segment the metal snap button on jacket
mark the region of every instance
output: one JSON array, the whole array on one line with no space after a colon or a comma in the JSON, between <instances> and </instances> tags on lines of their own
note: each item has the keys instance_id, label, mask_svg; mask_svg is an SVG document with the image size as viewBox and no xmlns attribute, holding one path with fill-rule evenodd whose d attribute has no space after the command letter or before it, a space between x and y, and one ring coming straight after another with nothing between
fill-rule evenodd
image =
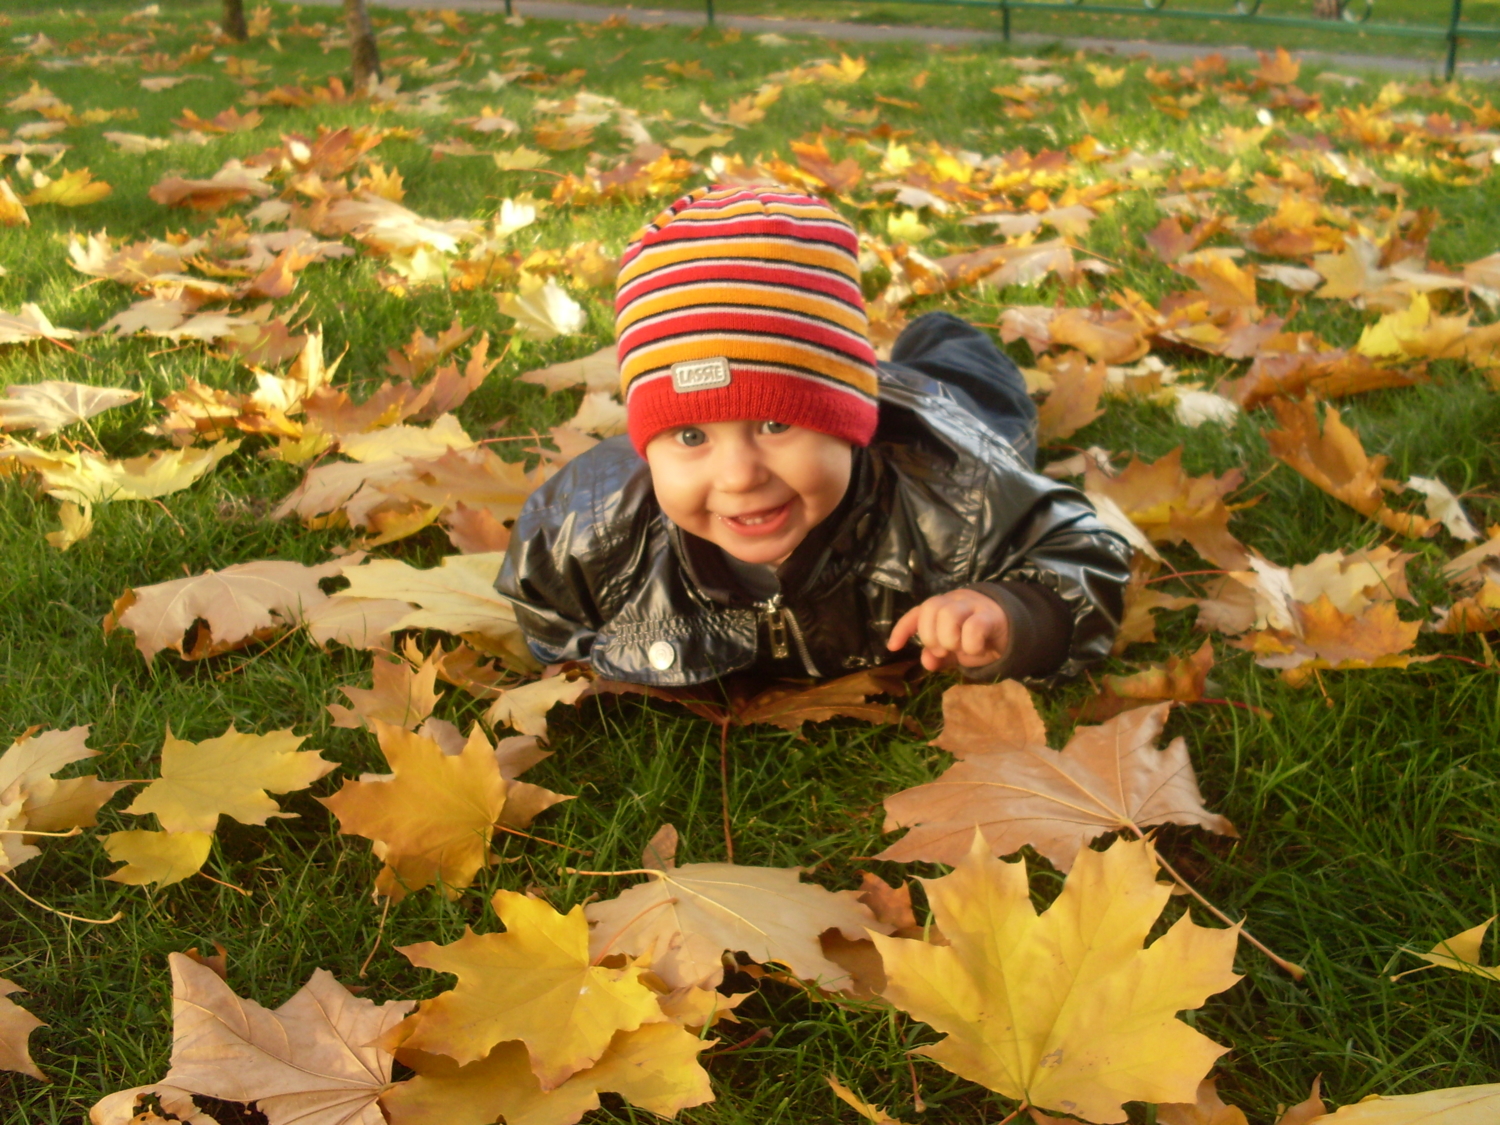
<instances>
[{"instance_id":1,"label":"metal snap button on jacket","mask_svg":"<svg viewBox=\"0 0 1500 1125\"><path fill-rule=\"evenodd\" d=\"M676 659L676 653L672 644L665 641L658 641L651 645L647 654L650 665L659 671L664 671L672 667Z\"/></svg>"}]
</instances>

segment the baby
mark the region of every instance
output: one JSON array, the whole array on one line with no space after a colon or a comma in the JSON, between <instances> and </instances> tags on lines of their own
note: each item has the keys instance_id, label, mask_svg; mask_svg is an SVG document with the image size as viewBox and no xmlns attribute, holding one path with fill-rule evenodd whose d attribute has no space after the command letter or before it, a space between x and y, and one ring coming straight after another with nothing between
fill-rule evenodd
<instances>
[{"instance_id":1,"label":"baby","mask_svg":"<svg viewBox=\"0 0 1500 1125\"><path fill-rule=\"evenodd\" d=\"M980 331L944 312L920 317L899 336L889 363L878 363L868 339L855 230L823 201L791 191L716 186L682 197L642 230L623 255L616 300L617 350L630 431L580 455L530 497L516 523L497 587L512 603L531 649L544 663L587 659L603 677L659 685L694 685L747 667L779 675L824 677L919 654L928 670L957 667L973 678L1068 676L1108 653L1121 616L1130 548L1101 524L1080 492L1033 472L1036 414L1015 365Z\"/></svg>"}]
</instances>

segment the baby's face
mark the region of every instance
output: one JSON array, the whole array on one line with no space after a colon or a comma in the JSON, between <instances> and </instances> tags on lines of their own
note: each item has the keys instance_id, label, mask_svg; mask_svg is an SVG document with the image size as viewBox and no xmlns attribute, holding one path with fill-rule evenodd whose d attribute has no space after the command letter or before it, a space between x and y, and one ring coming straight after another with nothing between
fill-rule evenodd
<instances>
[{"instance_id":1,"label":"baby's face","mask_svg":"<svg viewBox=\"0 0 1500 1125\"><path fill-rule=\"evenodd\" d=\"M734 421L697 424L661 432L645 446L656 496L664 513L682 529L716 544L732 556L748 563L773 564L783 562L810 532L836 509L847 490L853 465L850 443L814 430L765 421Z\"/></svg>"}]
</instances>

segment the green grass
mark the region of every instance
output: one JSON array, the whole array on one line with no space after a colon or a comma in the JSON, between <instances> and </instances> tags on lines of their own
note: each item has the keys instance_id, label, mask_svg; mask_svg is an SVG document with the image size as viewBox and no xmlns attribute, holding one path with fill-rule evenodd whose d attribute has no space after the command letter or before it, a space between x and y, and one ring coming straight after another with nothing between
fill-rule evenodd
<instances>
[{"instance_id":1,"label":"green grass","mask_svg":"<svg viewBox=\"0 0 1500 1125\"><path fill-rule=\"evenodd\" d=\"M717 731L673 708L625 696L553 713L552 757L527 778L579 797L539 819L537 831L573 851L500 836L497 863L452 904L427 891L394 908L364 980L356 975L377 941L380 910L369 894L377 863L312 800L381 761L369 736L332 728L323 706L370 675L364 654L316 650L299 637L189 665L166 654L147 666L126 635L104 636L99 622L123 589L259 558L323 562L348 532L310 532L264 515L300 479L296 470L257 459L254 439L200 484L155 504L100 505L94 535L62 555L44 543L57 506L19 481L0 482L0 737L90 722L103 777L150 777L167 727L184 739L292 727L343 769L283 804L300 819L221 827L207 871L252 893L248 897L196 878L159 892L102 881L111 866L92 834L51 844L14 875L26 892L72 914L125 917L111 928L64 923L0 887L0 973L28 990L21 1002L48 1024L31 1042L53 1085L0 1073L0 1123L79 1123L98 1096L164 1074L171 1041L166 953L223 941L235 990L268 1006L280 1004L319 966L378 1000L433 996L443 985L391 950L494 926L485 902L495 888L538 889L559 907L618 891L624 882L564 875L560 866L629 867L659 823L677 824L687 860L722 859ZM1228 1047L1220 1090L1260 1123L1302 1097L1316 1074L1334 1101L1500 1079L1494 985L1437 971L1394 984L1385 977L1402 946L1427 947L1497 911L1500 676L1448 659L1393 671L1326 674L1327 693L1292 689L1221 642L1217 694L1270 710L1269 722L1223 706L1178 709L1168 733L1186 737L1208 804L1239 825L1238 842L1170 829L1161 846L1207 894L1311 975L1299 986L1242 946L1243 983L1188 1018ZM425 216L488 218L508 195L549 189L548 175L498 172L484 159L431 160L427 144L463 132L445 119L363 109L271 110L255 132L126 157L99 138L106 128L166 136L184 106L210 117L243 93L211 62L187 68L206 79L148 95L130 68L49 68L11 56L0 78L0 103L39 81L79 108L137 107L139 120L70 128L64 168L87 166L116 187L109 200L75 211L34 207L31 228L0 228L0 309L34 300L60 325L94 328L133 298L116 284L86 285L66 263L67 235L102 229L130 239L204 230L213 220L158 207L145 192L167 172L207 176L224 162L321 125L372 124L421 130L422 140L386 139L374 155L406 177L408 205ZM927 1113L916 1118L906 1051L933 1038L926 1027L877 1007L821 1002L768 982L721 1033L731 1043L765 1026L771 1037L709 1064L719 1101L683 1116L700 1125L854 1121L822 1082L832 1072L899 1117L939 1125L998 1121L1010 1106L922 1060L914 1065ZM901 730L837 722L810 727L805 740L765 727L730 733L732 825L740 863L807 866L821 884L847 888L882 844L880 798L941 771L949 758ZM770 73L828 52L821 42L772 49L684 30L603 29L471 16L473 57L452 76L473 82L515 46L556 72L586 66L585 88L679 120L752 90ZM730 148L750 158L824 125L823 98L911 97L913 76L928 71L922 112L888 109L886 119L924 139L989 153L1072 144L1083 132L1066 106L1030 124L1005 117L989 87L1015 78L1000 51L943 52L893 44L865 49L870 73L852 88L794 87ZM1072 441L1157 457L1182 443L1191 473L1243 468L1260 503L1235 517L1244 541L1283 564L1386 540L1381 530L1269 458L1256 415L1227 430L1183 431L1158 407L1119 404ZM1500 522L1500 398L1471 370L1440 362L1429 385L1350 400L1345 415L1397 476L1433 474L1464 491L1477 522ZM402 300L375 286L376 263L364 255L306 270L297 296L358 390L378 384L385 350L454 318L503 334L492 293L428 289ZM95 421L103 448L127 456L161 444L142 434L159 398L188 379L246 390L249 372L196 346L86 338L73 349L13 346L0 353L0 385L56 378L142 389L143 399ZM521 371L593 351L609 337L607 300L591 295L589 334L540 346L522 341L458 415L476 436L501 419L510 434L565 420L578 400L514 381ZM1096 91L1081 66L1060 58L1056 69L1127 122L1105 142L1179 153L1185 165L1228 163L1203 142L1224 124L1250 125L1254 109L1203 106L1187 127L1150 110L1139 62L1123 87ZM1456 265L1496 250L1497 180L1458 186L1407 176L1405 206L1440 211L1433 258ZM1126 193L1085 242L1123 267L1122 282L1153 298L1181 285L1139 241L1160 218L1151 186ZM557 248L593 236L615 253L660 201L551 212L522 239ZM283 33L279 55L260 42L221 51L271 63L274 82L319 81L344 69L344 54ZM101 4L79 15L12 18L7 37L41 31L76 54L92 54L113 17ZM957 295L944 306L991 324L1006 304L1091 300L1050 280L1039 287ZM1349 345L1370 316L1304 298L1289 325ZM1449 598L1437 574L1451 541L1414 543L1412 616ZM452 117L491 105L527 125L533 92L451 92ZM1163 615L1162 643L1135 649L1114 670L1196 646L1189 613ZM156 33L160 51L184 50L216 8L183 4ZM652 92L639 84L667 58L700 60L717 78ZM384 551L429 566L452 548L433 530ZM1086 684L1041 697L1060 739ZM936 732L942 679L926 682L906 710ZM441 60L453 51L411 30L383 49ZM1423 637L1419 651L1483 658L1479 640ZM930 252L978 244L977 232L943 221ZM481 706L451 689L438 714L467 726ZM1332 104L1370 99L1383 77L1357 91L1316 86ZM100 833L136 824L120 799L102 814ZM1231 365L1181 354L1172 360L1211 378ZM1060 879L1040 864L1032 883L1040 902L1054 895ZM1468 113L1419 91L1404 108ZM1332 201L1371 209L1369 194L1335 186ZM580 170L585 153L558 155L550 170ZM645 1115L612 1104L599 1119L641 1121ZM1291 313L1283 291L1263 284L1266 305ZM937 872L873 864L885 878ZM1266 211L1226 195L1243 219ZM1247 170L1275 172L1264 155L1252 154ZM1202 565L1184 551L1170 556L1181 570ZM4 114L0 126L13 130L31 115ZM381 12L382 28L411 23Z\"/></svg>"}]
</instances>

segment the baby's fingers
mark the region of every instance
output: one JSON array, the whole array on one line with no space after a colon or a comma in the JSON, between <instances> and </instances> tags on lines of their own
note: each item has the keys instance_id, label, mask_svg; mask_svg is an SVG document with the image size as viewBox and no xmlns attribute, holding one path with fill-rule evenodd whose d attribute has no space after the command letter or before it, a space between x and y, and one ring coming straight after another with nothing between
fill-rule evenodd
<instances>
[{"instance_id":1,"label":"baby's fingers","mask_svg":"<svg viewBox=\"0 0 1500 1125\"><path fill-rule=\"evenodd\" d=\"M887 646L889 651L897 651L906 645L913 635L917 633L919 618L923 607L919 605L906 612L895 624L888 639Z\"/></svg>"},{"instance_id":2,"label":"baby's fingers","mask_svg":"<svg viewBox=\"0 0 1500 1125\"><path fill-rule=\"evenodd\" d=\"M984 616L976 614L968 618L963 625L958 651L966 656L978 656L990 654L994 649L991 624Z\"/></svg>"}]
</instances>

